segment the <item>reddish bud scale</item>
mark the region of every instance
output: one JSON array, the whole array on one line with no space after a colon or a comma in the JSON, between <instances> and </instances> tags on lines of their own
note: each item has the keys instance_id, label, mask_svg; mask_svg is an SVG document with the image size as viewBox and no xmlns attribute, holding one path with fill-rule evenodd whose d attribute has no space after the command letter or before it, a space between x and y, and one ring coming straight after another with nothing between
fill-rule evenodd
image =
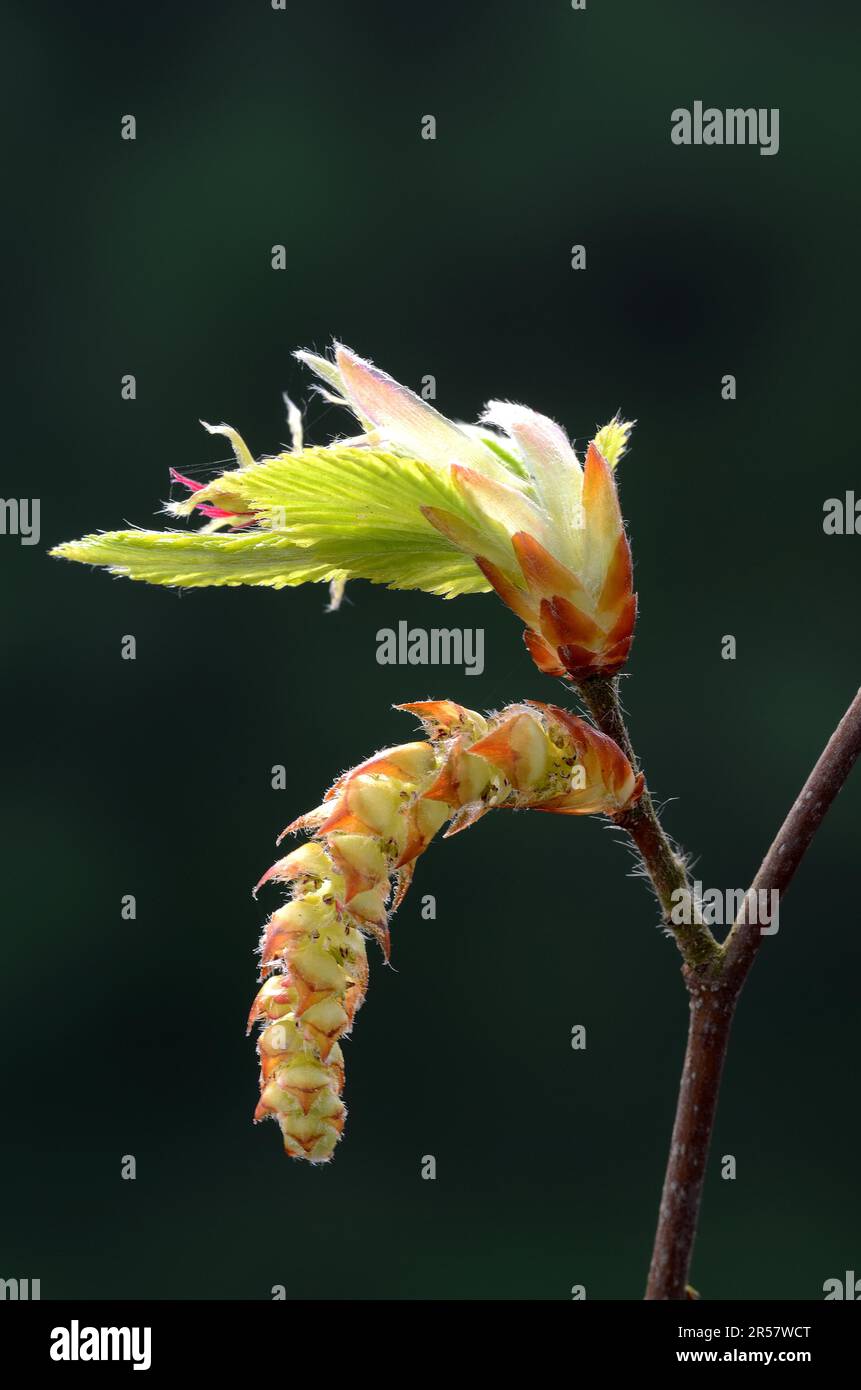
<instances>
[{"instance_id":1,"label":"reddish bud scale","mask_svg":"<svg viewBox=\"0 0 861 1390\"><path fill-rule=\"evenodd\" d=\"M295 821L284 833L310 829L314 837L277 862L260 880L288 883L293 896L268 921L261 941L262 984L248 1021L265 1023L258 1040L261 1095L254 1119L277 1118L287 1154L316 1162L330 1160L343 1128L343 1057L339 1046L366 994L368 972L364 935L375 935L388 958L390 917L408 889L415 861L446 822L451 836L495 808L531 808L563 814L620 813L640 797L642 782L616 744L582 720L554 706L534 703L512 706L488 718L447 700L400 706L422 719L428 739L384 750L339 778L318 808Z\"/></svg>"},{"instance_id":2,"label":"reddish bud scale","mask_svg":"<svg viewBox=\"0 0 861 1390\"><path fill-rule=\"evenodd\" d=\"M576 681L615 674L626 662L631 648L637 611L630 547L621 515L614 476L606 461L593 442L587 450L582 481L582 548L577 571L557 559L537 537L526 530L515 530L510 537L517 568L506 573L480 552L480 536L472 544L462 530L455 532L455 541L468 551L504 603L526 624L524 638L532 659L543 673ZM428 520L446 535L452 532L452 520L447 513L431 508L423 509ZM487 495L491 485L456 467L452 472L461 485L468 481L474 491Z\"/></svg>"}]
</instances>

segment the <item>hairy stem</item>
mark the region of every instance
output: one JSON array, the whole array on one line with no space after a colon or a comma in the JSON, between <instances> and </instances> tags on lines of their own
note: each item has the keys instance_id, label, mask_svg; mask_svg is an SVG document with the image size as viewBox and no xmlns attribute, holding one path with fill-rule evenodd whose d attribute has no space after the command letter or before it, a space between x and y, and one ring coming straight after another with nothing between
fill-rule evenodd
<instances>
[{"instance_id":1,"label":"hairy stem","mask_svg":"<svg viewBox=\"0 0 861 1390\"><path fill-rule=\"evenodd\" d=\"M626 831L635 845L652 882L662 909L664 923L671 929L687 967L702 971L720 960L720 947L708 927L701 922L677 923L672 920L673 894L679 890L691 891L684 860L675 850L662 826L647 786L640 800L634 807L616 818L616 824ZM599 677L580 683L576 688L599 728L622 748L635 770L639 768L622 712L618 689L618 678Z\"/></svg>"},{"instance_id":2,"label":"hairy stem","mask_svg":"<svg viewBox=\"0 0 861 1390\"><path fill-rule=\"evenodd\" d=\"M737 1000L763 939L760 927L747 921L747 905L755 891L785 890L821 822L861 751L861 695L859 691L828 743L775 838L747 894L738 917L720 951L719 967L704 974L685 966L684 973L690 997L689 1034L646 1294L648 1300L684 1300L722 1072Z\"/></svg>"}]
</instances>

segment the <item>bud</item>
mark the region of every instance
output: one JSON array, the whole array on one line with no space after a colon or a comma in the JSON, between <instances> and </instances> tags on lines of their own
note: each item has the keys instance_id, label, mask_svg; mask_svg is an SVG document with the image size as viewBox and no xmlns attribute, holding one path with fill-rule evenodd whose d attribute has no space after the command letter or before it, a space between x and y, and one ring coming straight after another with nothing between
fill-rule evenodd
<instances>
[{"instance_id":1,"label":"bud","mask_svg":"<svg viewBox=\"0 0 861 1390\"><path fill-rule=\"evenodd\" d=\"M105 566L115 573L164 585L261 585L279 588L310 582L328 582L335 607L345 581L353 577L446 596L495 590L526 625L528 648L540 670L579 681L616 672L628 658L636 614L630 551L620 511L613 470L627 449L632 423L616 418L596 433L582 464L563 429L548 417L511 402L491 401L477 426L452 422L420 397L341 344L335 344L333 360L302 352L295 354L323 381L322 395L354 413L362 433L318 447L305 447L297 411L292 412L293 449L255 460L241 436L228 425L205 426L230 440L237 466L201 485L174 471L173 476L191 495L166 509L174 517L204 516L207 521L197 532L108 532L55 548L53 555Z\"/></svg>"},{"instance_id":2,"label":"bud","mask_svg":"<svg viewBox=\"0 0 861 1390\"><path fill-rule=\"evenodd\" d=\"M565 490L574 498L574 509L556 513L556 526L542 528L543 539L533 530L513 529L510 540L517 566L502 567L480 551L482 536L463 526L452 514L435 507L423 507L425 517L456 544L468 551L504 603L528 626L524 636L529 653L542 673L577 681L618 672L630 653L637 607L632 588L632 561L611 469L594 444L589 445L582 474L573 452ZM476 505L483 505L492 519L506 509L497 486L466 469L453 468L453 478ZM573 526L571 516L583 519ZM565 554L568 564L557 558Z\"/></svg>"}]
</instances>

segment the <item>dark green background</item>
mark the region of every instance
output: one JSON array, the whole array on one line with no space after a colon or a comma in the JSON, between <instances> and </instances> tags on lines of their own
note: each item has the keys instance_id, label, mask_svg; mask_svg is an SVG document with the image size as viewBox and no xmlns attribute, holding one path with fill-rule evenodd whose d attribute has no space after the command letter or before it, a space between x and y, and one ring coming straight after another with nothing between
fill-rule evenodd
<instances>
[{"instance_id":1,"label":"dark green background","mask_svg":"<svg viewBox=\"0 0 861 1390\"><path fill-rule=\"evenodd\" d=\"M861 537L824 537L822 501L860 483L855 440L858 207L855 69L860 22L847 6L792 3L520 3L320 5L251 3L124 6L13 5L8 14L6 229L13 237L3 495L42 497L42 545L3 540L7 683L14 699L4 724L2 1011L2 1277L41 1277L43 1297L265 1298L278 1282L294 1297L567 1298L577 1282L594 1298L641 1297L682 1055L686 1010L676 954L626 853L598 821L503 815L428 853L394 928L393 972L373 953L371 993L347 1048L349 1127L332 1165L317 1170L284 1159L275 1127L252 1128L257 1063L243 1032L265 904L248 895L284 823L313 804L338 771L413 729L393 702L442 694L482 708L565 693L530 665L515 620L491 596L441 602L355 584L341 613L324 616L325 590L167 593L47 559L48 546L97 528L151 523L173 466L200 476L228 450L196 421L229 420L260 454L286 440L281 390L305 401L314 442L352 426L312 397L290 348L342 338L413 386L433 372L444 412L471 419L490 395L521 400L560 419L581 442L618 407L640 421L620 478L642 608L625 700L652 783L706 885L744 886L859 679L857 597ZM823 1281L859 1264L857 1037L859 775L816 838L741 1001L709 1172L693 1280L707 1298L821 1297ZM374 633L399 621L486 627L486 675L378 667ZM781 108L780 153L671 146L669 113L694 102ZM437 922L420 920L421 892L437 895ZM119 400L124 372L137 374L138 401ZM120 141L120 117L136 114L137 143ZM738 401L720 400L723 373L737 374ZM288 270L270 270L272 244L287 244ZM438 1181L420 1180L421 1155L437 1156ZM137 1181L120 1181L121 1155L137 1156ZM568 1045L574 1023L589 1029L585 1054ZM575 242L587 245L587 272L568 266ZM125 893L137 895L137 922L119 918ZM270 789L274 763L287 765L288 790ZM724 1153L737 1156L738 1180L720 1180ZM122 635L137 637L137 661L120 660ZM434 144L418 137L426 113L439 121ZM725 633L738 639L737 661L720 659Z\"/></svg>"}]
</instances>

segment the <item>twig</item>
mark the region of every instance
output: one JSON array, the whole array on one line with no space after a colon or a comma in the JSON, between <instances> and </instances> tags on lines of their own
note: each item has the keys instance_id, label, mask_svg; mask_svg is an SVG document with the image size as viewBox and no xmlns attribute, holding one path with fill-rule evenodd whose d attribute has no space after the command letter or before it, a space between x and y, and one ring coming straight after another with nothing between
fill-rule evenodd
<instances>
[{"instance_id":1,"label":"twig","mask_svg":"<svg viewBox=\"0 0 861 1390\"><path fill-rule=\"evenodd\" d=\"M674 849L662 826L647 786L640 800L632 809L615 818L615 823L627 832L635 844L654 887L662 909L664 922L673 933L686 965L699 971L720 960L720 947L708 927L699 919L696 912L689 914L694 920L687 922L674 922L671 913L676 901L672 895L682 889L690 895L690 886L684 860ZM622 712L618 691L618 678L599 678L579 683L577 689L598 727L622 748L635 770L639 769Z\"/></svg>"},{"instance_id":2,"label":"twig","mask_svg":"<svg viewBox=\"0 0 861 1390\"><path fill-rule=\"evenodd\" d=\"M756 892L785 891L830 806L847 778L861 750L861 689L859 689L816 764L767 853L753 881L747 897ZM723 947L723 978L739 992L761 944L762 933L746 920L746 901Z\"/></svg>"},{"instance_id":3,"label":"twig","mask_svg":"<svg viewBox=\"0 0 861 1390\"><path fill-rule=\"evenodd\" d=\"M763 930L747 920L752 895L761 891L784 893L826 812L845 781L861 749L861 694L859 690L816 764L777 835L747 893L740 912L720 952L718 969L699 972L686 966L683 971L690 996L690 1022L688 1040L646 1294L648 1300L684 1300L723 1065L737 1000L760 946Z\"/></svg>"}]
</instances>

